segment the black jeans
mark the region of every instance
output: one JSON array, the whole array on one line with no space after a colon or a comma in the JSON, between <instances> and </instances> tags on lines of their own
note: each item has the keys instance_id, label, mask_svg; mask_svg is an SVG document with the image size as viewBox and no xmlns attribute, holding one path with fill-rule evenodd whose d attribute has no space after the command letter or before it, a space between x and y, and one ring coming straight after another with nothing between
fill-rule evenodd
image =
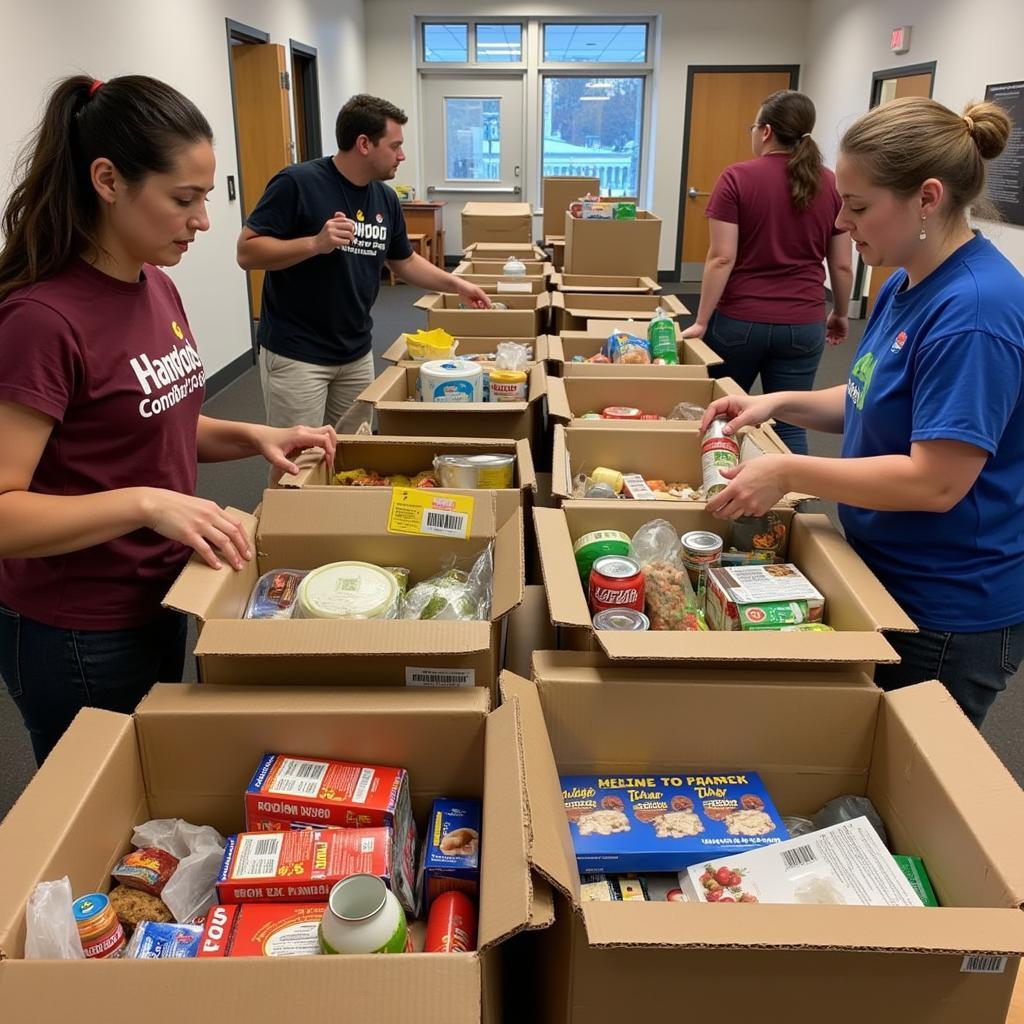
<instances>
[{"instance_id":1,"label":"black jeans","mask_svg":"<svg viewBox=\"0 0 1024 1024\"><path fill-rule=\"evenodd\" d=\"M0 604L0 674L28 729L37 763L41 764L83 706L130 714L156 681L181 681L187 634L187 618L178 612L162 611L158 619L143 627L111 631L71 630L52 627L22 616Z\"/></svg>"},{"instance_id":2,"label":"black jeans","mask_svg":"<svg viewBox=\"0 0 1024 1024\"><path fill-rule=\"evenodd\" d=\"M732 377L744 391L749 392L760 373L763 393L791 390L811 391L825 345L826 335L826 321L797 325L764 324L733 319L717 311L710 318L704 340L725 362L709 370L713 377ZM775 428L783 441L795 454L807 454L808 449L805 429L778 421Z\"/></svg>"},{"instance_id":3,"label":"black jeans","mask_svg":"<svg viewBox=\"0 0 1024 1024\"><path fill-rule=\"evenodd\" d=\"M980 633L957 633L922 630L916 634L888 633L884 635L903 660L897 665L878 665L874 681L885 691L934 679L941 681L974 725L979 728L992 704L1018 669L1024 655L1024 623L1011 627Z\"/></svg>"}]
</instances>

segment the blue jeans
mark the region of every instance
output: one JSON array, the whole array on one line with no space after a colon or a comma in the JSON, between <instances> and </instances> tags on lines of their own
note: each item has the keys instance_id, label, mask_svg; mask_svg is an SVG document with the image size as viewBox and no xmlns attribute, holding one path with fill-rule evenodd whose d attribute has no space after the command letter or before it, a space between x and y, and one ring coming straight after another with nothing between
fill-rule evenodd
<instances>
[{"instance_id":1,"label":"blue jeans","mask_svg":"<svg viewBox=\"0 0 1024 1024\"><path fill-rule=\"evenodd\" d=\"M797 325L766 324L733 319L717 311L710 318L704 340L724 361L722 365L710 368L713 377L731 377L745 392L750 392L759 374L764 393L792 390L808 391L812 389L816 373L825 346L826 321ZM776 430L783 441L795 454L807 454L808 449L805 429L781 422L776 422Z\"/></svg>"},{"instance_id":2,"label":"blue jeans","mask_svg":"<svg viewBox=\"0 0 1024 1024\"><path fill-rule=\"evenodd\" d=\"M178 612L163 611L155 622L136 628L110 631L70 630L44 625L0 605L0 673L29 733L37 763L42 763L81 708L90 707L130 714L156 681L178 681L182 678L187 632L187 618Z\"/></svg>"},{"instance_id":3,"label":"blue jeans","mask_svg":"<svg viewBox=\"0 0 1024 1024\"><path fill-rule=\"evenodd\" d=\"M885 691L934 679L941 681L974 725L980 728L988 710L1018 669L1024 655L1024 623L1012 627L980 633L957 633L922 630L917 634L885 633L886 638L903 660L897 665L878 665L874 681Z\"/></svg>"}]
</instances>

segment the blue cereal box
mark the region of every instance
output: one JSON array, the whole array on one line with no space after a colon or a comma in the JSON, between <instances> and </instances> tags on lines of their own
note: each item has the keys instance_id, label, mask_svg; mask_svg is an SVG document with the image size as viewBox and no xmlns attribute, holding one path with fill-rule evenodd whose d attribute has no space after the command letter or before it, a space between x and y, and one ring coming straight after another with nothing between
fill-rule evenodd
<instances>
[{"instance_id":1,"label":"blue cereal box","mask_svg":"<svg viewBox=\"0 0 1024 1024\"><path fill-rule=\"evenodd\" d=\"M423 847L422 890L424 909L428 909L432 899L446 891L459 889L475 899L478 891L481 814L481 803L477 800L457 800L441 798L434 800Z\"/></svg>"},{"instance_id":2,"label":"blue cereal box","mask_svg":"<svg viewBox=\"0 0 1024 1024\"><path fill-rule=\"evenodd\" d=\"M710 856L734 854L784 841L790 836L756 772L706 773L667 772L642 775L561 776L563 800L580 872L670 872L704 861Z\"/></svg>"}]
</instances>

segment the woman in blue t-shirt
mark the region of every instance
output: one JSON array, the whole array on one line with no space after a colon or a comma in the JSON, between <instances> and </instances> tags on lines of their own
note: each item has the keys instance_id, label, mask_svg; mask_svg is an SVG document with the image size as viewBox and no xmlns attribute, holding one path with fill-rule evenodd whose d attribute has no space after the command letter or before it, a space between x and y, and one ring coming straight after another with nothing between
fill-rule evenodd
<instances>
[{"instance_id":1,"label":"woman in blue t-shirt","mask_svg":"<svg viewBox=\"0 0 1024 1024\"><path fill-rule=\"evenodd\" d=\"M977 726L1024 658L1024 289L1022 274L984 237L970 228L967 215L984 191L985 161L999 155L1007 144L1011 124L1002 109L990 103L971 104L961 116L931 100L912 97L871 110L844 134L837 164L837 182L844 202L836 224L851 234L866 265L901 267L882 288L844 386L818 391L723 399L711 405L704 420L728 414L732 431L776 416L811 429L844 434L842 459L790 455L762 457L728 474L733 482L707 504L721 518L762 514L788 491L811 493L836 502L849 542L920 627L920 633L887 635L903 662L877 668L876 682L887 690L938 677Z\"/></svg>"}]
</instances>

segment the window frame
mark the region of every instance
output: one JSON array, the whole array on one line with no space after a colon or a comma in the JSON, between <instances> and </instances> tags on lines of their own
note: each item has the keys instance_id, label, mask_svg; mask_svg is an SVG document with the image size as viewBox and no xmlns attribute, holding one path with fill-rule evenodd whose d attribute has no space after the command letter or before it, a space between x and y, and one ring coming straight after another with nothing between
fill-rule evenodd
<instances>
[{"instance_id":1,"label":"window frame","mask_svg":"<svg viewBox=\"0 0 1024 1024\"><path fill-rule=\"evenodd\" d=\"M537 61L540 69L559 68L576 68L581 67L609 69L614 68L639 68L653 70L652 50L655 33L655 19L650 17L620 17L613 20L606 16L596 16L592 18L568 16L550 17L545 16L537 19L539 24ZM645 60L636 62L596 61L545 61L544 56L544 42L545 28L550 25L578 25L599 26L622 25L644 25L646 29L646 47Z\"/></svg>"},{"instance_id":2,"label":"window frame","mask_svg":"<svg viewBox=\"0 0 1024 1024\"><path fill-rule=\"evenodd\" d=\"M416 16L416 30L417 68L419 72L462 70L499 72L504 71L526 71L528 66L528 31L530 18L507 16L468 16L464 17ZM508 25L518 25L520 32L520 59L516 61L477 61L476 26L485 24ZM467 61L427 61L425 53L425 30L428 25L465 25L467 30Z\"/></svg>"},{"instance_id":3,"label":"window frame","mask_svg":"<svg viewBox=\"0 0 1024 1024\"><path fill-rule=\"evenodd\" d=\"M447 109L442 112L442 119L444 132L443 141L443 159L445 171L445 182L493 184L502 180L502 156L499 150L498 174L497 178L455 178L448 175L449 166ZM467 100L476 100L481 101L496 100L499 105L499 125L502 117L501 104L502 97L493 95L481 95L477 96L467 96L449 97L445 100L454 99L458 101Z\"/></svg>"}]
</instances>

